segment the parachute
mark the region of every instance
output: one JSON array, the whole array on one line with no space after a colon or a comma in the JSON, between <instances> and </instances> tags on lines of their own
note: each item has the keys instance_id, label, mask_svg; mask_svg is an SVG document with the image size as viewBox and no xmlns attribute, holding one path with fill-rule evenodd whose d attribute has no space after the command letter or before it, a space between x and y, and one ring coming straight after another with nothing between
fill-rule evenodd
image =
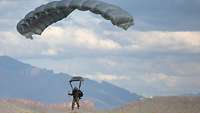
<instances>
[{"instance_id":1,"label":"parachute","mask_svg":"<svg viewBox=\"0 0 200 113\"><path fill-rule=\"evenodd\" d=\"M18 32L24 36L29 39L33 39L32 35L36 34L41 35L44 30L49 26L52 24L65 18L75 10L77 9L83 11L91 11L92 13L99 14L107 20L111 20L112 24L124 29L125 30L127 30L130 26L134 24L133 19L133 17L119 7L111 4L96 0L60 0L62 1L57 1L51 2L41 6L30 12L17 24L17 28Z\"/></svg>"},{"instance_id":2,"label":"parachute","mask_svg":"<svg viewBox=\"0 0 200 113\"><path fill-rule=\"evenodd\" d=\"M69 81L70 85L72 89L74 88L72 84L72 82L79 82L79 90L81 87L81 85L84 80L85 79L79 76L74 76L76 77L72 77Z\"/></svg>"}]
</instances>

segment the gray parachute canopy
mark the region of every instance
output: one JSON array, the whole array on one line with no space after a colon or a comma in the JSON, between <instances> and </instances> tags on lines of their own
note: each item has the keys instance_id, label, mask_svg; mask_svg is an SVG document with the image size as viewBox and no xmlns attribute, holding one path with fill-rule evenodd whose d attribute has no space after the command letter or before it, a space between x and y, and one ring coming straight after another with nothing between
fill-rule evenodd
<instances>
[{"instance_id":1,"label":"gray parachute canopy","mask_svg":"<svg viewBox=\"0 0 200 113\"><path fill-rule=\"evenodd\" d=\"M84 78L83 78L79 76L74 76L76 77L72 77L69 82L78 81L84 81Z\"/></svg>"},{"instance_id":2,"label":"gray parachute canopy","mask_svg":"<svg viewBox=\"0 0 200 113\"><path fill-rule=\"evenodd\" d=\"M133 17L130 15L125 11L118 7L101 1L93 0L62 0L60 1L56 1L48 3L37 8L33 11L29 12L17 25L17 29L19 33L23 35L27 38L32 39L32 35L35 34L41 35L44 30L50 25L56 22L65 18L76 9L83 11L91 11L92 13L99 14L108 20L111 20L112 24L117 26L126 30L132 25L133 25Z\"/></svg>"}]
</instances>

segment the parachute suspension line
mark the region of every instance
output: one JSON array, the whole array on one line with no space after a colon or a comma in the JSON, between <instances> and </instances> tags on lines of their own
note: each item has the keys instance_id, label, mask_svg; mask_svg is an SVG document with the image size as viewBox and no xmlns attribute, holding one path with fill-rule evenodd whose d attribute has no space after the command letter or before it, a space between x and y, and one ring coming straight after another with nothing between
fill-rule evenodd
<instances>
[{"instance_id":1,"label":"parachute suspension line","mask_svg":"<svg viewBox=\"0 0 200 113\"><path fill-rule=\"evenodd\" d=\"M80 80L79 85L79 91L81 87L81 83L82 83Z\"/></svg>"},{"instance_id":2,"label":"parachute suspension line","mask_svg":"<svg viewBox=\"0 0 200 113\"><path fill-rule=\"evenodd\" d=\"M72 82L70 80L70 84L72 91L73 89Z\"/></svg>"},{"instance_id":3,"label":"parachute suspension line","mask_svg":"<svg viewBox=\"0 0 200 113\"><path fill-rule=\"evenodd\" d=\"M69 80L70 86L72 89L72 91L75 86L72 85L75 85L71 83L74 82L78 83L77 86L78 84L77 88L80 90L82 83L84 80L85 79L79 76L74 76L76 77L73 77Z\"/></svg>"}]
</instances>

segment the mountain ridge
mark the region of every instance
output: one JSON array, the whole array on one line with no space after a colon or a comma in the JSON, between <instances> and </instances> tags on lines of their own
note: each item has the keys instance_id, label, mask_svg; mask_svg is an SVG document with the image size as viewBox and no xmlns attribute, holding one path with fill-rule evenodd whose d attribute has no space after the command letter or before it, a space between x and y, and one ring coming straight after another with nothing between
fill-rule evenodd
<instances>
[{"instance_id":1,"label":"mountain ridge","mask_svg":"<svg viewBox=\"0 0 200 113\"><path fill-rule=\"evenodd\" d=\"M69 84L65 81L68 80L72 77L68 74L62 73L56 73L55 74L53 70L41 69L36 67L29 64L23 63L8 56L0 56L0 98L16 98L40 101L44 103L61 103L72 100L70 96L66 96L67 91L71 91ZM95 103L96 107L99 108L110 108L117 107L121 105L130 101L135 101L142 97L136 94L132 93L131 93L127 90L113 85L105 81L100 83L89 79L87 79L84 84L83 90L85 94L84 97L85 99L90 100Z\"/></svg>"}]
</instances>

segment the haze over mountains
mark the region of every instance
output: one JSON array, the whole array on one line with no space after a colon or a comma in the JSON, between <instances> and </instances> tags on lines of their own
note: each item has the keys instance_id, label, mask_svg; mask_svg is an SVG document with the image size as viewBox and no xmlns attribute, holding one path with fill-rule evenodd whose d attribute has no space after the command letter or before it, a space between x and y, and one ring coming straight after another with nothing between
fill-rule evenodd
<instances>
[{"instance_id":1,"label":"haze over mountains","mask_svg":"<svg viewBox=\"0 0 200 113\"><path fill-rule=\"evenodd\" d=\"M52 70L42 69L26 64L7 56L0 56L0 98L23 99L38 101L49 104L63 103L70 100L72 98L68 96L66 96L66 93L71 90L67 81L71 78L71 76L67 74L61 73L54 73ZM105 82L101 82L101 83L91 80L87 79L83 85L84 97L85 100L89 100L95 103L96 108L110 108L117 107L131 101L139 100L142 97L138 95L130 92L122 88L120 88L109 83Z\"/></svg>"}]
</instances>

